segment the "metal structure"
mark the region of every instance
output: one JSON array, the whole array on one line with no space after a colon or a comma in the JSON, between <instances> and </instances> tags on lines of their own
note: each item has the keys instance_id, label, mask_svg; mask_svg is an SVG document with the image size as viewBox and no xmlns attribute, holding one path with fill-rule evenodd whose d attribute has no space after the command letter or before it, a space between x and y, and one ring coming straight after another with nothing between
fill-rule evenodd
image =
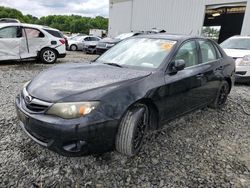
<instances>
[{"instance_id":1,"label":"metal structure","mask_svg":"<svg viewBox=\"0 0 250 188\"><path fill-rule=\"evenodd\" d=\"M240 32L239 34L245 35L250 34L250 0L110 0L110 11L109 32L109 36L115 36L121 33L133 31L142 31L149 30L153 28L157 28L164 29L169 33L184 34L189 34L200 35L205 22L206 17L209 12L209 10L213 9L217 10L217 9L222 7L226 8L235 7L244 8L244 13L242 17L242 23L239 27ZM235 23L240 21L235 20ZM232 14L237 12L231 12ZM214 16L219 15L213 14ZM223 23L223 19L221 22Z\"/></svg>"}]
</instances>

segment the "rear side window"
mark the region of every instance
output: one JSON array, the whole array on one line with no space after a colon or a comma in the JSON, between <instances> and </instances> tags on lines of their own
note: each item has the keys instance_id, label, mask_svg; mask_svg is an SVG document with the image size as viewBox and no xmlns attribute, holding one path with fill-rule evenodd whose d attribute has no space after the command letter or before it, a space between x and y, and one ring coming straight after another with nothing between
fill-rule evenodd
<instances>
[{"instance_id":1,"label":"rear side window","mask_svg":"<svg viewBox=\"0 0 250 188\"><path fill-rule=\"evenodd\" d=\"M91 39L91 41L99 41L99 38L94 37L90 37Z\"/></svg>"},{"instance_id":2,"label":"rear side window","mask_svg":"<svg viewBox=\"0 0 250 188\"><path fill-rule=\"evenodd\" d=\"M91 41L91 38L89 37L87 37L83 40L86 41Z\"/></svg>"},{"instance_id":3,"label":"rear side window","mask_svg":"<svg viewBox=\"0 0 250 188\"><path fill-rule=\"evenodd\" d=\"M6 27L1 29L0 30L0 38L17 38L17 30L18 32L17 27Z\"/></svg>"},{"instance_id":4,"label":"rear side window","mask_svg":"<svg viewBox=\"0 0 250 188\"><path fill-rule=\"evenodd\" d=\"M199 43L201 51L202 63L205 63L217 60L217 55L216 50L211 42L207 41L199 41Z\"/></svg>"},{"instance_id":5,"label":"rear side window","mask_svg":"<svg viewBox=\"0 0 250 188\"><path fill-rule=\"evenodd\" d=\"M175 60L184 60L186 64L186 67L190 67L196 65L198 65L198 51L197 46L195 41L189 41L191 42L187 42L182 46L181 46L176 55L174 59Z\"/></svg>"},{"instance_id":6,"label":"rear side window","mask_svg":"<svg viewBox=\"0 0 250 188\"><path fill-rule=\"evenodd\" d=\"M46 29L44 29L44 30L53 36L59 38L64 38L64 37L60 32L52 30Z\"/></svg>"},{"instance_id":7,"label":"rear side window","mask_svg":"<svg viewBox=\"0 0 250 188\"><path fill-rule=\"evenodd\" d=\"M23 31L23 36L27 36L27 38L43 38L44 36L44 34L38 30L37 29L29 28L24 28Z\"/></svg>"}]
</instances>

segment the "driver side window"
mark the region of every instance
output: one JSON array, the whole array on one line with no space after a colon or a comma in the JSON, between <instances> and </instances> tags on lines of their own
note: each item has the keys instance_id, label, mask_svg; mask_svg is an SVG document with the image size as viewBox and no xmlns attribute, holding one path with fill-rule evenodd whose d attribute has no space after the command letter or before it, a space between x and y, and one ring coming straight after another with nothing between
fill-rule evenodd
<instances>
[{"instance_id":1,"label":"driver side window","mask_svg":"<svg viewBox=\"0 0 250 188\"><path fill-rule=\"evenodd\" d=\"M174 59L175 60L184 60L186 64L185 68L186 67L189 67L200 64L199 63L198 58L198 51L197 46L195 41L190 41L181 46L176 55Z\"/></svg>"}]
</instances>

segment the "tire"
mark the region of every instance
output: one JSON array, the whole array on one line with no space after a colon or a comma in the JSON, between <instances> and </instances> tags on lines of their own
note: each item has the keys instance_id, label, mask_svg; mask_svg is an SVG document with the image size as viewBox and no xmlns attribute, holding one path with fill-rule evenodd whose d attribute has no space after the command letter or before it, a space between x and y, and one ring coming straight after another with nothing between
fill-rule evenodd
<instances>
[{"instance_id":1,"label":"tire","mask_svg":"<svg viewBox=\"0 0 250 188\"><path fill-rule=\"evenodd\" d=\"M70 48L71 51L77 51L77 49L78 49L76 45L71 45Z\"/></svg>"},{"instance_id":2,"label":"tire","mask_svg":"<svg viewBox=\"0 0 250 188\"><path fill-rule=\"evenodd\" d=\"M56 62L58 56L56 51L52 49L48 48L44 49L43 49L40 54L40 59L42 63L48 64L52 64Z\"/></svg>"},{"instance_id":3,"label":"tire","mask_svg":"<svg viewBox=\"0 0 250 188\"><path fill-rule=\"evenodd\" d=\"M214 109L220 109L224 107L226 103L228 95L230 91L230 87L228 82L227 81L223 81L221 84L215 99L214 100L209 106L210 107Z\"/></svg>"},{"instance_id":4,"label":"tire","mask_svg":"<svg viewBox=\"0 0 250 188\"><path fill-rule=\"evenodd\" d=\"M117 133L115 147L116 145L116 150L121 153L128 156L133 156L139 153L140 150L142 146L144 135L145 137L145 132L147 131L149 120L149 111L147 106L143 105L138 105L128 110L122 119Z\"/></svg>"}]
</instances>

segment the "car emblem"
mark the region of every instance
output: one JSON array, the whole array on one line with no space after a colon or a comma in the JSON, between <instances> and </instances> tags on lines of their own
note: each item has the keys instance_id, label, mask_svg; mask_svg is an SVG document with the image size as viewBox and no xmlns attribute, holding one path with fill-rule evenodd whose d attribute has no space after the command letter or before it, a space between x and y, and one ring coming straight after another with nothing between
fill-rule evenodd
<instances>
[{"instance_id":1,"label":"car emblem","mask_svg":"<svg viewBox=\"0 0 250 188\"><path fill-rule=\"evenodd\" d=\"M32 101L32 97L30 96L26 96L25 99L26 103L30 104Z\"/></svg>"}]
</instances>

